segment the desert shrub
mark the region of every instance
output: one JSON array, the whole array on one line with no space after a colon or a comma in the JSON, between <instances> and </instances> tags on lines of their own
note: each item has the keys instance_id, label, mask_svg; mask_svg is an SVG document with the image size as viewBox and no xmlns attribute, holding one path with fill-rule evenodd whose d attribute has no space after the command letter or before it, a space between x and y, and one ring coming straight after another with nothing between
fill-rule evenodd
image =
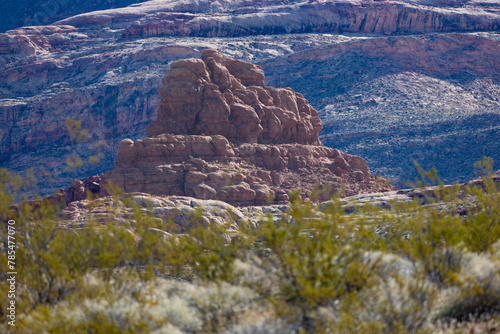
<instances>
[{"instance_id":1,"label":"desert shrub","mask_svg":"<svg viewBox=\"0 0 500 334\"><path fill-rule=\"evenodd\" d=\"M271 321L267 319L262 319L262 317L257 319L253 319L249 322L241 324L222 333L227 334L265 334L286 333L295 334L299 332L298 327L291 325L280 319Z\"/></svg>"},{"instance_id":2,"label":"desert shrub","mask_svg":"<svg viewBox=\"0 0 500 334\"><path fill-rule=\"evenodd\" d=\"M385 328L384 332L397 333L414 333L422 329L432 309L436 296L436 292L434 287L426 281L417 279L402 279L398 277L392 277L387 284L383 285L382 291L383 297L378 301L377 310L381 318Z\"/></svg>"},{"instance_id":3,"label":"desert shrub","mask_svg":"<svg viewBox=\"0 0 500 334\"><path fill-rule=\"evenodd\" d=\"M371 285L376 274L375 264L363 260L363 248L350 239L348 225L341 211L333 210L319 214L317 208L310 203L304 203L297 197L293 197L290 212L292 219L290 224L285 219L275 223L271 216L254 231L255 251L248 258L251 264L271 276L276 286L264 289L262 284L249 282L249 286L255 290L274 305L277 313L295 323L308 332L312 332L323 326L318 312L320 308L335 300L347 297Z\"/></svg>"},{"instance_id":4,"label":"desert shrub","mask_svg":"<svg viewBox=\"0 0 500 334\"><path fill-rule=\"evenodd\" d=\"M461 275L462 281L460 285L448 299L446 305L441 314L441 318L453 318L460 321L469 320L474 320L485 316L489 316L500 311L500 265L497 260L485 254L467 253L462 260L463 264Z\"/></svg>"},{"instance_id":5,"label":"desert shrub","mask_svg":"<svg viewBox=\"0 0 500 334\"><path fill-rule=\"evenodd\" d=\"M476 174L482 176L479 184L473 185L465 189L467 195L473 199L473 206L468 209L466 221L464 223L467 233L465 236L464 241L468 248L474 252L485 252L490 251L493 244L500 239L500 184L492 179L493 171L493 160L484 156L483 161L479 161L474 164Z\"/></svg>"},{"instance_id":6,"label":"desert shrub","mask_svg":"<svg viewBox=\"0 0 500 334\"><path fill-rule=\"evenodd\" d=\"M93 275L93 283L84 285L83 289L98 289L99 293L87 295L81 299L71 298L50 308L46 306L39 308L21 322L19 330L23 333L40 333L45 331L59 333L144 333L148 332L161 333L196 333L219 332L224 329L233 327L235 322L248 317L249 313L256 312L264 314L263 310L248 308L248 301L255 296L246 288L223 283L219 285L211 283L207 284L182 282L157 278L143 282L139 276L129 275L127 280L121 280L121 285L111 284Z\"/></svg>"},{"instance_id":7,"label":"desert shrub","mask_svg":"<svg viewBox=\"0 0 500 334\"><path fill-rule=\"evenodd\" d=\"M500 288L496 248L500 234L498 185L487 177L475 187L439 187L433 190L422 190L422 196L409 203L393 203L380 207L365 205L354 209L337 198L319 205L302 201L296 193L281 221L269 214L251 222L238 221L238 231L229 227L236 222L228 220L226 224L212 224L204 217L202 208L193 210L189 226L180 234L173 233L173 222L155 217L145 197L116 194L111 198L87 201L88 219L77 224L65 221L56 202L40 201L21 204L13 211L14 193L22 189L23 181L0 172L0 216L2 220L15 218L17 226L17 250L19 327L14 329L21 333L67 332L118 333L148 332L163 333L264 333L268 332L325 333L421 333L431 331L434 319L467 319L500 312ZM6 228L0 231L1 249L0 265L6 266ZM0 288L6 289L4 272L0 271ZM4 318L5 299L1 299L1 314ZM433 172L427 179L440 183ZM4 322L0 330L12 330Z\"/></svg>"},{"instance_id":8,"label":"desert shrub","mask_svg":"<svg viewBox=\"0 0 500 334\"><path fill-rule=\"evenodd\" d=\"M391 276L373 288L367 290L360 294L353 300L342 301L336 308L336 312L331 317L331 325L333 332L346 333L418 333L425 332L425 326L436 299L436 288L424 280Z\"/></svg>"},{"instance_id":9,"label":"desert shrub","mask_svg":"<svg viewBox=\"0 0 500 334\"><path fill-rule=\"evenodd\" d=\"M467 233L464 237L464 242L468 249L475 252L484 252L491 251L492 245L500 239L500 198L499 196L500 190L499 186L489 179L484 178L485 189L477 187L468 190L473 195L477 202L475 209L467 214L467 218L464 223Z\"/></svg>"},{"instance_id":10,"label":"desert shrub","mask_svg":"<svg viewBox=\"0 0 500 334\"><path fill-rule=\"evenodd\" d=\"M123 229L110 226L105 229L90 226L84 229L72 230L63 229L54 222L47 221L42 224L27 224L18 235L17 259L18 263L19 284L25 286L24 292L25 296L24 300L28 303L24 308L34 307L45 304L53 304L65 298L66 295L78 289L84 274L95 268L100 268L103 274L116 267L131 262L134 253L131 248L134 244L131 235Z\"/></svg>"}]
</instances>

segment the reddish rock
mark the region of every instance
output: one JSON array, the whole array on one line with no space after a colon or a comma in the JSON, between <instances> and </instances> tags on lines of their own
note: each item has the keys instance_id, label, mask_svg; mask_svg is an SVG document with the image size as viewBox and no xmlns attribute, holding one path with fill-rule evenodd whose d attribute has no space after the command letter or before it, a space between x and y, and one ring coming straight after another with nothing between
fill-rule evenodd
<instances>
[{"instance_id":1,"label":"reddish rock","mask_svg":"<svg viewBox=\"0 0 500 334\"><path fill-rule=\"evenodd\" d=\"M103 173L99 175L91 176L84 181L77 180L75 179L71 181L71 186L65 189L61 189L58 195L50 197L53 201L60 196L63 198L65 203L70 203L75 201L79 201L87 198L89 194L93 194L94 196L98 196L100 189L100 183L104 175Z\"/></svg>"},{"instance_id":2,"label":"reddish rock","mask_svg":"<svg viewBox=\"0 0 500 334\"><path fill-rule=\"evenodd\" d=\"M122 20L128 19L131 23L120 35L127 39L166 36L196 36L211 37L244 36L285 32L295 34L311 32L318 33L337 33L348 32L391 35L398 34L465 31L478 30L493 30L498 29L497 7L477 2L462 6L461 2L449 0L429 0L420 4L403 1L380 1L352 0L301 2L270 1L234 1L228 2L235 7L249 6L243 10L228 10L217 15L218 19L214 19L213 13L167 13L156 13L166 10L153 1L149 6L158 6L152 15L145 15L149 2L135 8L135 16L131 16L129 12L119 13ZM92 19L102 24L108 24L110 14L99 12L94 14L86 14L87 20ZM61 23L80 26L85 19L84 15L62 21Z\"/></svg>"},{"instance_id":3,"label":"reddish rock","mask_svg":"<svg viewBox=\"0 0 500 334\"><path fill-rule=\"evenodd\" d=\"M300 189L305 197L316 184L331 186L333 192L341 191L347 196L363 192L390 190L391 186L381 187L371 175L366 160L322 145L318 137L322 124L315 111L303 96L288 88L278 89L264 86L264 74L258 66L225 58L217 50L204 50L201 59L187 59L174 62L163 81L164 87L159 91L162 98L157 120L150 125L147 138L134 141L126 139L121 142L116 163L113 170L106 173L100 188L101 197L107 195L107 184L114 184L128 193L143 192L155 195L174 195L189 196L205 200L216 199L236 205L263 205L269 202L282 203L289 201L289 190Z\"/></svg>"},{"instance_id":4,"label":"reddish rock","mask_svg":"<svg viewBox=\"0 0 500 334\"><path fill-rule=\"evenodd\" d=\"M40 166L59 178L50 183L41 171L35 171L43 194L68 184L75 175L64 171L65 160L75 151L65 126L66 117L82 120L82 129L89 129L90 145L80 144L78 149L85 167L77 177L83 178L84 173L95 173L109 169L116 155L120 140L127 137L141 138L155 116L161 101L157 93L162 78L173 60L196 56L205 48L217 46L227 54L280 70L269 79L276 84L298 87L278 76L297 77L297 85L312 82L308 64L315 63L313 72L318 74L317 82L333 88L341 81L359 84L368 78L365 68L379 68L376 62L370 62L359 70L359 80L353 80L337 69L331 72L316 69L323 63L357 72L356 64L365 56L375 60L383 60L383 67L429 75L453 82L457 76L465 75L467 83L478 79L488 84L444 91L433 87L429 90L417 88L419 97L387 88L401 105L377 100L379 110L388 110L387 105L393 105L397 118L401 110L416 114L427 113L429 97L449 105L448 111L463 110L463 114L480 112L486 115L498 109L498 30L500 19L498 7L487 2L468 1L466 7L452 0L398 1L377 2L354 0L322 1L314 2L269 0L212 1L210 7L204 7L208 1L184 0L180 1L148 1L129 7L88 13L72 17L47 26L25 27L0 34L0 130L0 167L22 174L31 166ZM211 79L221 92L231 85L234 94L223 95L227 105L234 95L240 100L253 99L250 93L235 94L240 84L253 91L264 106L264 112L272 111L276 95L262 86L262 71L249 65L241 74L238 68L245 69L238 61L207 62L205 66L212 71ZM274 138L279 132L280 114L261 120L261 138ZM337 97L338 88L307 95L319 106ZM101 150L105 157L91 167L88 157L94 155L89 146L101 140L107 141ZM404 159L397 155L392 161L371 156L371 160L387 168ZM431 87L428 82L420 79L408 77L411 86ZM298 111L307 113L307 104L296 94ZM280 67L272 59L291 65L296 64L300 70ZM350 91L346 91L347 101L352 101L359 108ZM320 125L316 118L310 118L314 130ZM366 98L381 95L363 90ZM295 132L308 132L311 128L300 126ZM412 102L426 102L420 107L411 108ZM381 117L371 108L368 113L376 119ZM487 145L481 145L476 151L483 155ZM378 72L373 78L385 78L385 74ZM341 103L336 110L346 109L347 105ZM235 78L230 81L224 68ZM342 78L332 83L328 79L333 77ZM342 32L356 33L351 38ZM470 99L464 98L469 92L474 94ZM441 106L437 106L440 115L444 114ZM474 133L484 133L485 126Z\"/></svg>"},{"instance_id":5,"label":"reddish rock","mask_svg":"<svg viewBox=\"0 0 500 334\"><path fill-rule=\"evenodd\" d=\"M173 62L170 70L163 80L164 87L160 89L161 103L158 113L158 120L151 123L148 129L148 136L152 137L164 133L198 135L222 135L234 143L255 143L278 144L286 143L319 144L318 132L322 129L322 124L316 112L302 95L296 93L290 88L278 89L264 86L264 73L259 66L233 59L223 57L218 51L210 49L202 51L200 59L184 59Z\"/></svg>"}]
</instances>

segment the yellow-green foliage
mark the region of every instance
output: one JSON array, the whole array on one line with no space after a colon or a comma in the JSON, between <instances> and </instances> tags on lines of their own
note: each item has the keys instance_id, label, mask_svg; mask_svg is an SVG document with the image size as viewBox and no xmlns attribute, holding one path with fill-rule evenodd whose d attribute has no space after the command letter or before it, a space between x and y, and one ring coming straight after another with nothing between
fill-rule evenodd
<instances>
[{"instance_id":1,"label":"yellow-green foliage","mask_svg":"<svg viewBox=\"0 0 500 334\"><path fill-rule=\"evenodd\" d=\"M485 176L482 187L441 187L410 203L391 203L390 210L368 205L349 209L337 198L321 204L302 201L297 194L293 194L289 211L278 221L270 215L261 217L258 227L239 220L237 233L225 225L207 224L201 209L195 210L190 228L182 234L168 233L174 230L173 223L154 217L147 203L139 203L135 197L116 193L112 200L91 200L87 210L104 207L108 214L102 218L89 219L81 226L74 222L70 225L60 215L61 208L46 201L19 204L16 210L10 207L17 192L22 191L23 181L2 171L0 175L0 219L15 219L17 244L16 256L18 321L15 328L6 325L6 298L0 298L1 330L22 333L148 333L270 332L363 333L432 333L436 320L453 318L462 320L500 311L499 245L500 231L499 186ZM6 292L6 227L1 225L0 290ZM480 169L489 171L485 160ZM436 181L435 173L425 176ZM77 130L78 124L69 123Z\"/></svg>"}]
</instances>

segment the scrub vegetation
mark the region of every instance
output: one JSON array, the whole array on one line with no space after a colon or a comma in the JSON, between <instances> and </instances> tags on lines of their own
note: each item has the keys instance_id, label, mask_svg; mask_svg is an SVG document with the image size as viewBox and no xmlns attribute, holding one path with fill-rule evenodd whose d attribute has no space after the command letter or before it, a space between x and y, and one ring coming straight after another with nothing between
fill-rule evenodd
<instances>
[{"instance_id":1,"label":"scrub vegetation","mask_svg":"<svg viewBox=\"0 0 500 334\"><path fill-rule=\"evenodd\" d=\"M366 205L353 208L335 197L327 202L304 201L296 194L291 196L291 205L281 220L263 215L257 225L239 221L237 230L219 225L196 224L202 217L202 210L194 213L192 228L182 234L151 233L158 230L171 231L173 222L154 218L146 203L140 203L117 192L105 208L111 212L117 210L118 204L128 206L133 215L106 221L89 219L83 224L67 224L59 213L62 207L43 199L22 202L13 207L14 199L27 186L26 182L3 171L0 175L0 216L2 223L0 234L0 268L7 268L7 220L16 221L17 314L15 327L7 325L7 297L0 298L0 332L25 333L405 333L460 332L474 326L495 326L500 310L500 207L499 186L491 178L491 162L486 159L475 166L483 175L483 181L474 186L439 187L410 203L391 203L390 208ZM418 187L439 181L434 172L423 173ZM0 270L0 291L8 291L6 270Z\"/></svg>"}]
</instances>

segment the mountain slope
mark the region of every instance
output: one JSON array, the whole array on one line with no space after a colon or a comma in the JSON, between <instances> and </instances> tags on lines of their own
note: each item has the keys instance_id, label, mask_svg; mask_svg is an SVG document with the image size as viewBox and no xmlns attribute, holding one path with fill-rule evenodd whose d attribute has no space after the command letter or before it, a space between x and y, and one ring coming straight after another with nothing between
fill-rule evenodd
<instances>
[{"instance_id":1,"label":"mountain slope","mask_svg":"<svg viewBox=\"0 0 500 334\"><path fill-rule=\"evenodd\" d=\"M93 11L124 7L136 3L142 2L146 0L54 0L50 1L42 0L5 0L0 3L0 32L5 32L9 30L25 26L36 26L50 24L59 20L64 19L79 14Z\"/></svg>"},{"instance_id":2,"label":"mountain slope","mask_svg":"<svg viewBox=\"0 0 500 334\"><path fill-rule=\"evenodd\" d=\"M77 15L47 26L18 28L0 36L0 166L15 172L25 172L28 167L42 167L60 177L52 184L39 170L42 192L65 186L69 179L110 170L122 138L136 139L144 136L147 125L155 119L160 100L157 92L171 62L179 58L198 57L205 48L215 48L227 56L261 64L268 74L268 84L280 87L289 86L304 93L323 118L325 129L321 135L326 144L367 158L374 171L403 183L411 177L405 169L410 169L410 150L424 166L434 166L442 160L440 152L458 150L449 155L447 181L459 181L469 167L457 168L464 161L474 161L483 152L495 156L497 119L488 115L498 115L498 32L500 25L500 6L494 2L482 1L441 2L437 3L384 1L233 1L155 0L127 7ZM83 128L89 129L89 143L74 143L65 126L67 117L80 120ZM83 159L83 167L77 173L67 168L66 161L75 152ZM443 136L451 143L459 142L455 137L468 140L461 149L435 141ZM451 132L446 122L454 121L456 116L467 130ZM427 128L435 132L421 141L410 137ZM91 155L100 155L98 164L89 164ZM485 141L474 141L475 134L486 137ZM468 126L468 116L475 124L473 128ZM473 120L490 119L490 124ZM106 144L96 147L102 139Z\"/></svg>"},{"instance_id":3,"label":"mountain slope","mask_svg":"<svg viewBox=\"0 0 500 334\"><path fill-rule=\"evenodd\" d=\"M395 180L401 186L418 175L413 163L418 161L426 170L435 167L446 182L464 181L473 177L473 163L486 155L500 162L500 45L498 35L482 34L443 34L435 35L373 38L369 40L351 41L293 55L285 59L266 62L263 67L273 78L272 85L289 86L302 91L320 111L320 115L325 125L321 137L325 144L364 157L369 161L374 172ZM284 73L297 73L290 77Z\"/></svg>"}]
</instances>

